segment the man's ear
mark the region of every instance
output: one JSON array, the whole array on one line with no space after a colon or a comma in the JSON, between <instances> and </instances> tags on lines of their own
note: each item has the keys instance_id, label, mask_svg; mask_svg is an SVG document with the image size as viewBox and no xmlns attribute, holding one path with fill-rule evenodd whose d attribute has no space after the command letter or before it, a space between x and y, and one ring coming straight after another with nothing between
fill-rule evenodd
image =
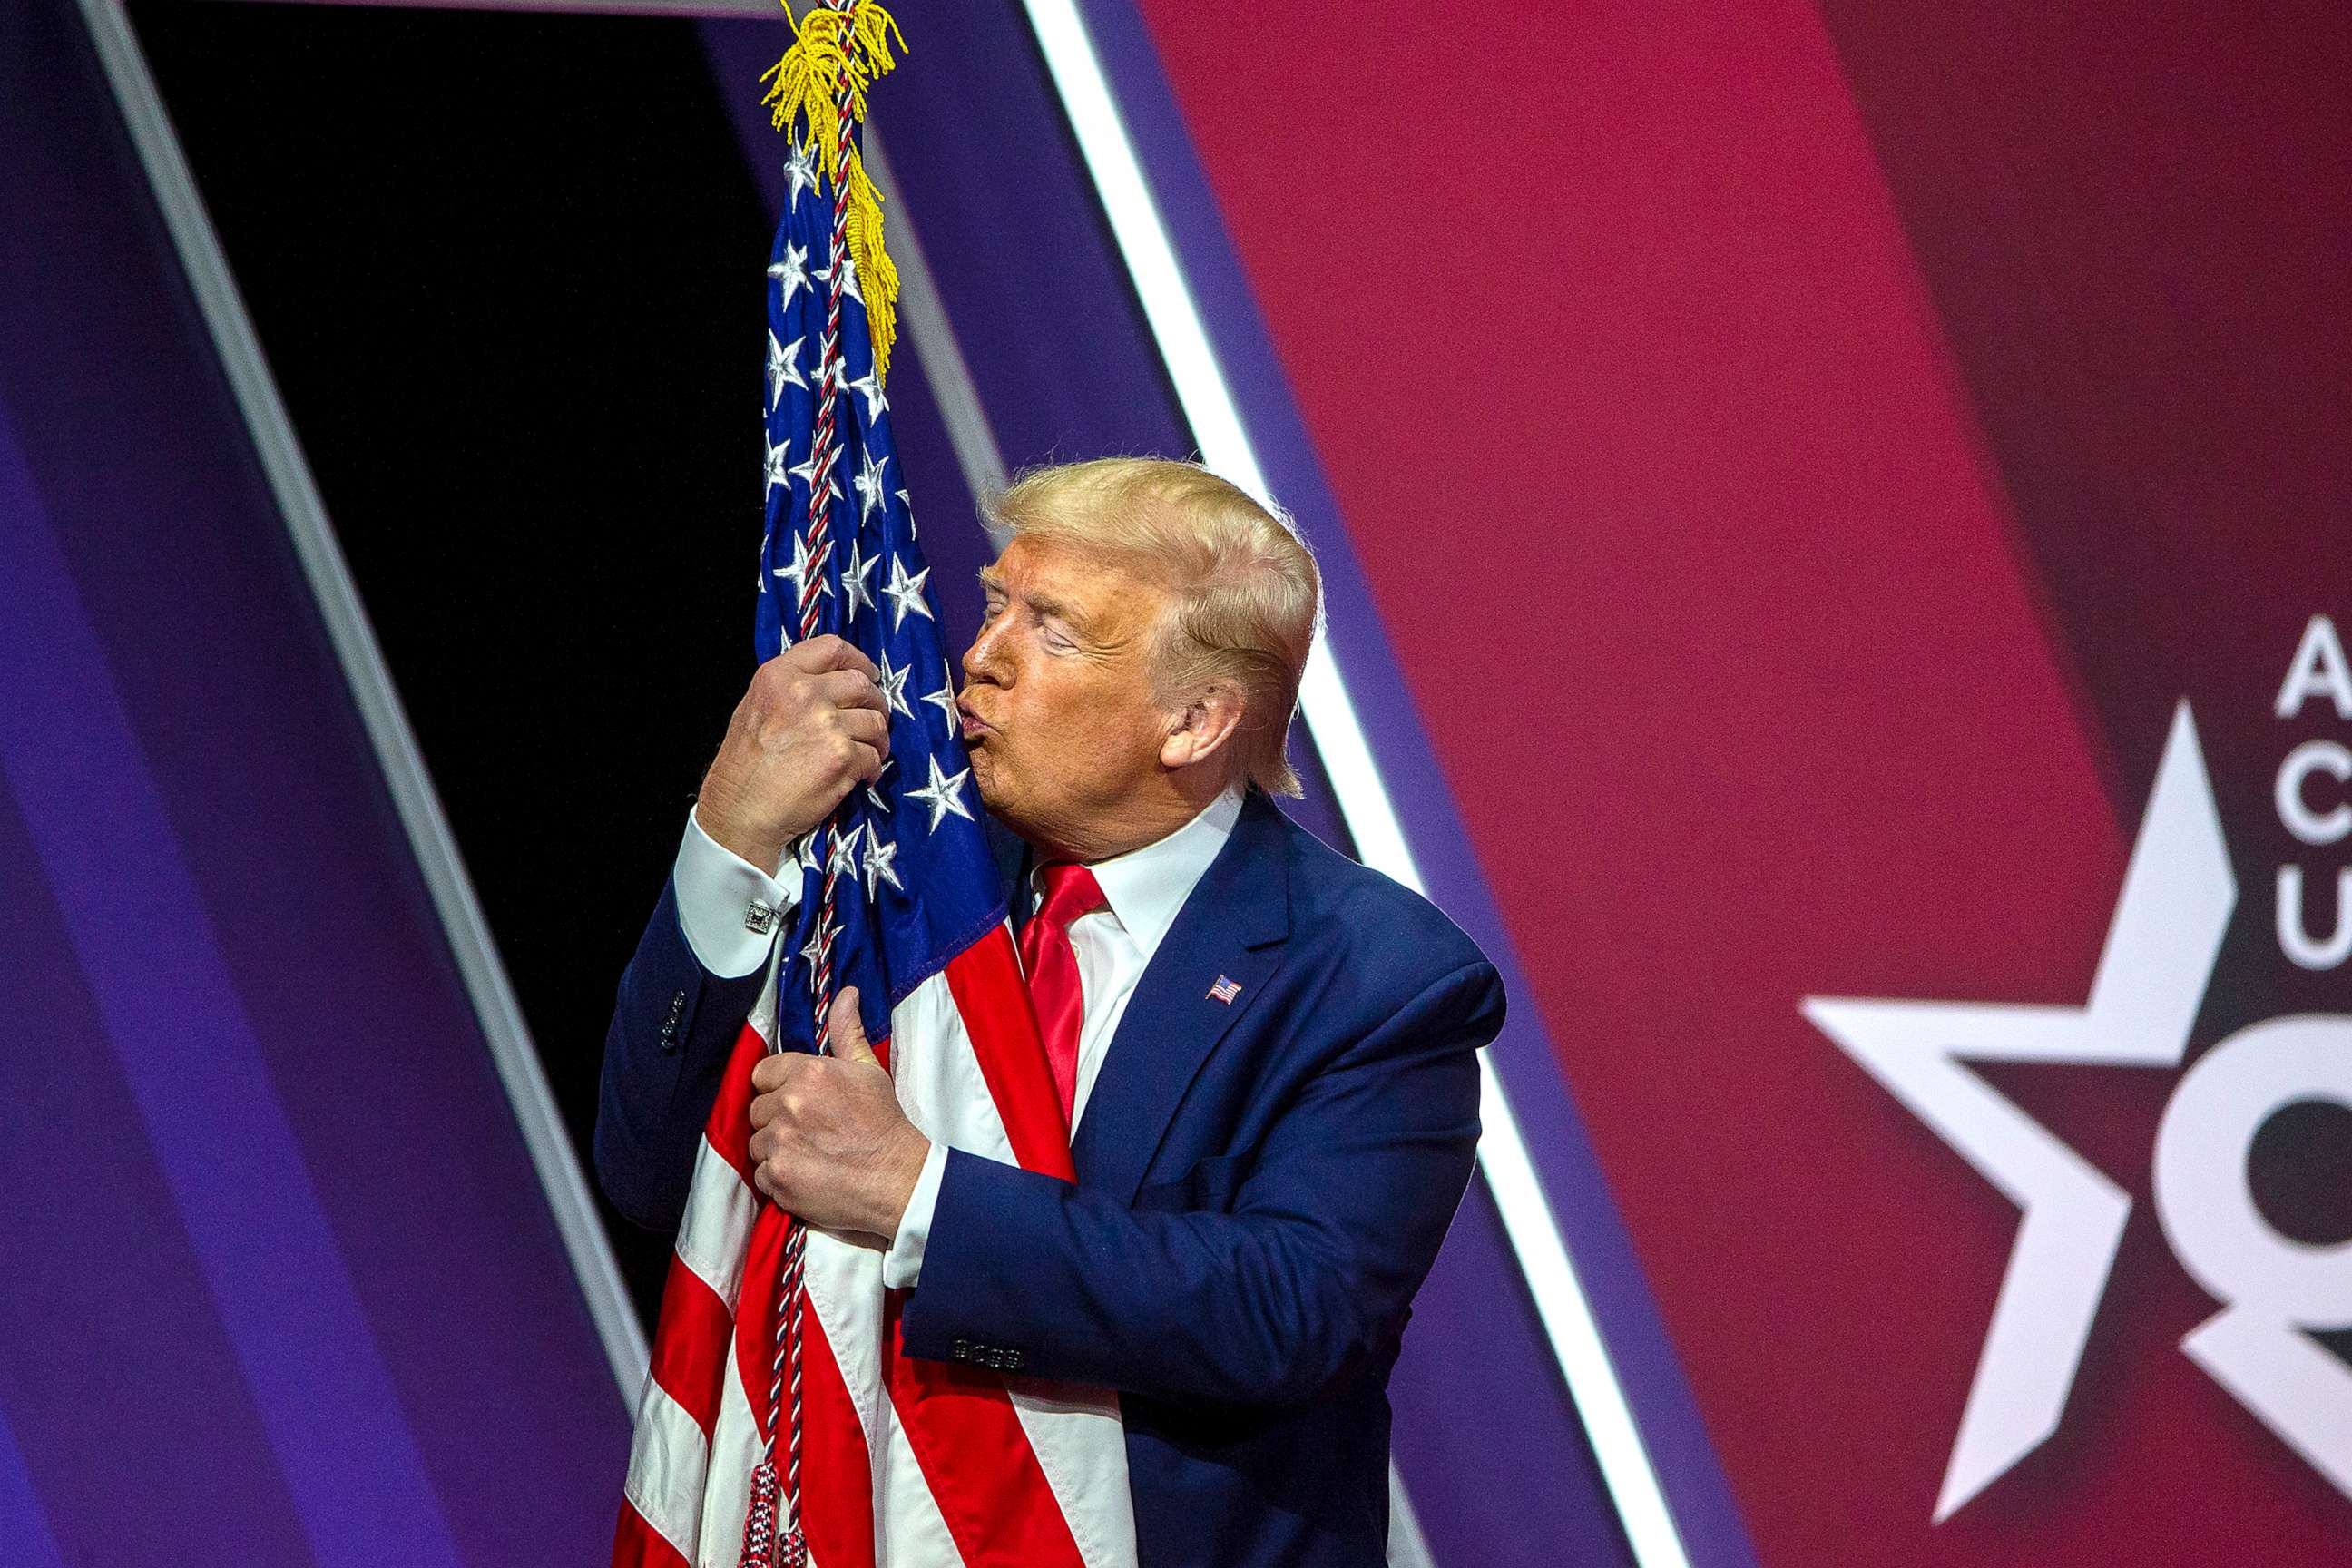
<instances>
[{"instance_id":1,"label":"man's ear","mask_svg":"<svg viewBox=\"0 0 2352 1568\"><path fill-rule=\"evenodd\" d=\"M1171 771L1180 770L1228 753L1227 747L1234 743L1244 711L1244 699L1234 682L1219 679L1211 681L1188 705L1172 716L1172 724L1161 746L1160 762Z\"/></svg>"}]
</instances>

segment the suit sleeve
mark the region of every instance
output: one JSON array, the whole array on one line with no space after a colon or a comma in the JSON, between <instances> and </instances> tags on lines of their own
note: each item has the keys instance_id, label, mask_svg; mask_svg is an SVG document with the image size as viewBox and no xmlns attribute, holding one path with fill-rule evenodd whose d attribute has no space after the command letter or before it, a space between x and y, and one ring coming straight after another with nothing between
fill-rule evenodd
<instances>
[{"instance_id":1,"label":"suit sleeve","mask_svg":"<svg viewBox=\"0 0 2352 1568\"><path fill-rule=\"evenodd\" d=\"M764 984L766 957L776 938L746 930L743 918L750 898L788 906L795 891L710 841L690 814L677 864L620 983L604 1051L593 1150L599 1181L616 1207L634 1222L656 1229L675 1228L682 1216L699 1136L740 1030Z\"/></svg>"},{"instance_id":2,"label":"suit sleeve","mask_svg":"<svg viewBox=\"0 0 2352 1568\"><path fill-rule=\"evenodd\" d=\"M908 1351L1167 1398L1286 1405L1309 1402L1391 1345L1468 1184L1479 1130L1477 1048L1499 1032L1505 1005L1496 973L1481 959L1435 980L1313 1078L1264 1138L1228 1213L1131 1209L1106 1194L959 1151L948 1154L920 1279L902 1318Z\"/></svg>"}]
</instances>

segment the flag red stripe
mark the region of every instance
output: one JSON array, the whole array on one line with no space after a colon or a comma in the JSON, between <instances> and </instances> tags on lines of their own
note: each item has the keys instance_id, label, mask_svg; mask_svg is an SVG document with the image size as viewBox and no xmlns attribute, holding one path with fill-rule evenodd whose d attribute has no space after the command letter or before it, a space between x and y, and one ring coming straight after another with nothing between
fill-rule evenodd
<instances>
[{"instance_id":1,"label":"flag red stripe","mask_svg":"<svg viewBox=\"0 0 2352 1568\"><path fill-rule=\"evenodd\" d=\"M864 1430L816 1311L805 1306L800 1319L802 1332L802 1490L810 1546L817 1561L830 1568L872 1568L875 1558L872 1474ZM772 1205L763 1203L752 1225L735 1327L735 1369L756 1425L765 1430L769 1416L782 1254L792 1223ZM788 1422L776 1426L779 1477L784 1472Z\"/></svg>"},{"instance_id":2,"label":"flag red stripe","mask_svg":"<svg viewBox=\"0 0 2352 1568\"><path fill-rule=\"evenodd\" d=\"M652 1375L665 1392L691 1415L708 1441L716 1421L722 1385L727 1345L733 1328L731 1315L720 1297L673 1250L666 1280L652 1360Z\"/></svg>"},{"instance_id":3,"label":"flag red stripe","mask_svg":"<svg viewBox=\"0 0 2352 1568\"><path fill-rule=\"evenodd\" d=\"M613 1553L613 1568L692 1568L688 1560L641 1517L635 1507L625 1499L620 1508Z\"/></svg>"},{"instance_id":4,"label":"flag red stripe","mask_svg":"<svg viewBox=\"0 0 2352 1568\"><path fill-rule=\"evenodd\" d=\"M817 1312L812 1310L803 1312L803 1478L809 1540L814 1558L826 1568L875 1568L876 1545L872 1470L865 1433Z\"/></svg>"},{"instance_id":5,"label":"flag red stripe","mask_svg":"<svg viewBox=\"0 0 2352 1568\"><path fill-rule=\"evenodd\" d=\"M752 1095L751 1080L752 1068L769 1051L766 1040L747 1022L740 1032L705 1127L705 1136L715 1150L735 1165L748 1186L752 1184L752 1165L747 1151L750 1134L749 1108Z\"/></svg>"},{"instance_id":6,"label":"flag red stripe","mask_svg":"<svg viewBox=\"0 0 2352 1568\"><path fill-rule=\"evenodd\" d=\"M1002 923L950 961L944 973L1017 1162L1025 1169L1075 1181L1068 1135L1034 1011L1009 930Z\"/></svg>"},{"instance_id":7,"label":"flag red stripe","mask_svg":"<svg viewBox=\"0 0 2352 1568\"><path fill-rule=\"evenodd\" d=\"M906 1292L893 1289L886 1295L884 1336L885 1373L894 1408L966 1568L1084 1568L1084 1561L1000 1374L971 1366L914 1358L903 1352L898 1315Z\"/></svg>"}]
</instances>

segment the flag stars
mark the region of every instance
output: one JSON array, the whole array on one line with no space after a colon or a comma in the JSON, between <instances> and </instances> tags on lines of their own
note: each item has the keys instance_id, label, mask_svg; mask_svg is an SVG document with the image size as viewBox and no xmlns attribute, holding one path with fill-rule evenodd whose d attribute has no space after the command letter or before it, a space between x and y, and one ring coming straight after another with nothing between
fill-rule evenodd
<instances>
[{"instance_id":1,"label":"flag stars","mask_svg":"<svg viewBox=\"0 0 2352 1568\"><path fill-rule=\"evenodd\" d=\"M866 418L869 424L889 407L883 392L880 374L877 369L871 372L865 377L846 383L849 388L866 399Z\"/></svg>"},{"instance_id":2,"label":"flag stars","mask_svg":"<svg viewBox=\"0 0 2352 1568\"><path fill-rule=\"evenodd\" d=\"M806 268L807 250L786 240L782 257L767 268L767 275L777 281L782 291L777 309L781 311L789 307L795 292L808 284L810 275Z\"/></svg>"},{"instance_id":3,"label":"flag stars","mask_svg":"<svg viewBox=\"0 0 2352 1568\"><path fill-rule=\"evenodd\" d=\"M836 875L845 874L855 880L859 874L858 858L858 844L865 826L860 824L835 837L828 866L829 873Z\"/></svg>"},{"instance_id":4,"label":"flag stars","mask_svg":"<svg viewBox=\"0 0 2352 1568\"><path fill-rule=\"evenodd\" d=\"M951 775L945 773L935 753L929 759L929 783L923 787L909 789L905 792L907 798L922 802L931 812L928 830L935 834L949 815L973 821L971 812L961 796L970 776L970 769L961 770Z\"/></svg>"},{"instance_id":5,"label":"flag stars","mask_svg":"<svg viewBox=\"0 0 2352 1568\"><path fill-rule=\"evenodd\" d=\"M813 449L810 456L803 463L788 470L790 477L800 479L814 491L815 480L816 456ZM829 500L835 492L832 479L828 476L825 500ZM813 506L822 505L821 501L813 499Z\"/></svg>"},{"instance_id":6,"label":"flag stars","mask_svg":"<svg viewBox=\"0 0 2352 1568\"><path fill-rule=\"evenodd\" d=\"M851 481L860 499L860 520L861 525L876 507L883 504L886 492L884 472L889 459L887 456L877 459L869 452L862 457L861 470Z\"/></svg>"},{"instance_id":7,"label":"flag stars","mask_svg":"<svg viewBox=\"0 0 2352 1568\"><path fill-rule=\"evenodd\" d=\"M905 889L891 864L898 851L896 843L886 843L878 833L869 833L866 837L863 865L869 902L877 895L879 882L886 881L902 893Z\"/></svg>"},{"instance_id":8,"label":"flag stars","mask_svg":"<svg viewBox=\"0 0 2352 1568\"><path fill-rule=\"evenodd\" d=\"M793 143L782 166L788 184L786 205L788 209L796 204L803 193L815 189L818 182L818 174L814 160L814 150L801 144Z\"/></svg>"},{"instance_id":9,"label":"flag stars","mask_svg":"<svg viewBox=\"0 0 2352 1568\"><path fill-rule=\"evenodd\" d=\"M853 619L860 606L874 607L877 605L868 580L879 563L878 558L867 558L863 555L861 544L853 539L841 575L845 626Z\"/></svg>"},{"instance_id":10,"label":"flag stars","mask_svg":"<svg viewBox=\"0 0 2352 1568\"><path fill-rule=\"evenodd\" d=\"M887 648L879 650L877 683L886 700L887 710L903 715L910 719L914 717L904 695L904 689L911 672L909 668L893 668Z\"/></svg>"},{"instance_id":11,"label":"flag stars","mask_svg":"<svg viewBox=\"0 0 2352 1568\"><path fill-rule=\"evenodd\" d=\"M772 569L774 575L787 579L793 584L796 599L804 598L808 593L808 584L814 580L820 594L830 595L833 591L831 584L824 577L822 554L811 550L805 535L796 533L793 537L793 562L790 566Z\"/></svg>"},{"instance_id":12,"label":"flag stars","mask_svg":"<svg viewBox=\"0 0 2352 1568\"><path fill-rule=\"evenodd\" d=\"M810 941L799 951L814 973L832 940L838 935L840 928L830 910L825 910L813 927Z\"/></svg>"},{"instance_id":13,"label":"flag stars","mask_svg":"<svg viewBox=\"0 0 2352 1568\"><path fill-rule=\"evenodd\" d=\"M768 334L766 374L770 390L769 403L771 414L780 401L783 388L788 384L806 388L807 384L796 362L806 338L797 338L788 345L782 345L772 330Z\"/></svg>"},{"instance_id":14,"label":"flag stars","mask_svg":"<svg viewBox=\"0 0 2352 1568\"><path fill-rule=\"evenodd\" d=\"M894 633L901 628L906 616L909 612L920 615L924 619L934 619L924 596L924 584L929 575L929 567L910 575L905 570L903 562L894 554L890 561L890 577L884 589L885 595L892 601L894 611L892 628Z\"/></svg>"},{"instance_id":15,"label":"flag stars","mask_svg":"<svg viewBox=\"0 0 2352 1568\"><path fill-rule=\"evenodd\" d=\"M783 442L770 442L766 444L763 468L765 483L763 493L780 486L789 487L791 474L794 471L786 467L790 455L790 441L788 437Z\"/></svg>"},{"instance_id":16,"label":"flag stars","mask_svg":"<svg viewBox=\"0 0 2352 1568\"><path fill-rule=\"evenodd\" d=\"M826 283L830 287L837 287L844 295L863 304L862 295L859 290L856 266L853 258L845 252L834 264L817 271L814 276Z\"/></svg>"},{"instance_id":17,"label":"flag stars","mask_svg":"<svg viewBox=\"0 0 2352 1568\"><path fill-rule=\"evenodd\" d=\"M954 689L945 660L941 660L941 683L939 689L923 695L919 700L940 709L951 735L956 732L959 719Z\"/></svg>"}]
</instances>

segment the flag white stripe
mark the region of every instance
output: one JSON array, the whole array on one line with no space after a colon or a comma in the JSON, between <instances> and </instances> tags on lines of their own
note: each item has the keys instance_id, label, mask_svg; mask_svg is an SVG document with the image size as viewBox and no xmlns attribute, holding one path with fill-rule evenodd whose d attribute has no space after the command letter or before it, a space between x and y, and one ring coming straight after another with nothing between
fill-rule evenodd
<instances>
[{"instance_id":1,"label":"flag white stripe","mask_svg":"<svg viewBox=\"0 0 2352 1568\"><path fill-rule=\"evenodd\" d=\"M937 1500L922 1473L903 1425L886 1398L883 1442L877 1447L874 1493L877 1509L877 1568L953 1568L963 1562Z\"/></svg>"},{"instance_id":2,"label":"flag white stripe","mask_svg":"<svg viewBox=\"0 0 2352 1568\"><path fill-rule=\"evenodd\" d=\"M737 1305L749 1235L756 1212L756 1197L733 1163L713 1147L706 1137L698 1145L686 1213L674 1247L679 1261L709 1286L732 1314Z\"/></svg>"},{"instance_id":3,"label":"flag white stripe","mask_svg":"<svg viewBox=\"0 0 2352 1568\"><path fill-rule=\"evenodd\" d=\"M644 1380L624 1493L628 1503L653 1530L692 1561L705 1495L703 1482L709 1466L703 1434L691 1415L677 1403L649 1373Z\"/></svg>"}]
</instances>

